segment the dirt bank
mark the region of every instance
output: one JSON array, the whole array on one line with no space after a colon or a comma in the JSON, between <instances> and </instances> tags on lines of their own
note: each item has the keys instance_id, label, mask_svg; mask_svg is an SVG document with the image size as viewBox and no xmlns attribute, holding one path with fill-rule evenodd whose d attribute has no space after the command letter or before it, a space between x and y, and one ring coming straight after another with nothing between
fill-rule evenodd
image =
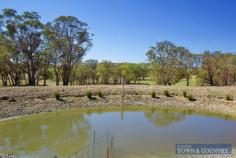
<instances>
[{"instance_id":1,"label":"dirt bank","mask_svg":"<svg viewBox=\"0 0 236 158\"><path fill-rule=\"evenodd\" d=\"M5 118L22 115L35 113L52 111L71 108L94 107L122 106L129 106L133 105L138 106L148 106L165 107L189 110L202 111L227 115L236 118L236 91L236 87L196 87L174 86L170 87L166 86L157 86L137 85L123 86L103 85L98 85L94 86L81 86L59 87L50 86L50 87L0 87L0 118ZM93 99L89 99L84 95L88 90L95 94L100 91L105 95L101 98L95 95L94 95ZM183 91L187 91L187 94L191 94L198 100L192 102L183 97ZM55 92L61 93L62 101L55 100ZM172 96L173 97L166 97L163 93L164 90L169 90ZM235 100L228 101L224 98L228 94L235 98ZM152 98L150 94L153 90L157 93L156 98Z\"/></svg>"}]
</instances>

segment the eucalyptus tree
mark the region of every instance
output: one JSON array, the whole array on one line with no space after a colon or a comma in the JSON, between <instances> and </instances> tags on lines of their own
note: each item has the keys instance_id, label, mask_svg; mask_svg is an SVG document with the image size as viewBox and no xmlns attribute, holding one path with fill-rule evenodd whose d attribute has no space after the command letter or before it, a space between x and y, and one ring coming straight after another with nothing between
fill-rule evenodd
<instances>
[{"instance_id":1,"label":"eucalyptus tree","mask_svg":"<svg viewBox=\"0 0 236 158\"><path fill-rule=\"evenodd\" d=\"M219 51L214 52L206 51L205 51L203 55L203 61L201 66L200 73L198 77L200 78L203 84L208 84L212 86L221 85L231 85L235 83L236 79L236 57L234 54L230 53L223 53Z\"/></svg>"},{"instance_id":2,"label":"eucalyptus tree","mask_svg":"<svg viewBox=\"0 0 236 158\"><path fill-rule=\"evenodd\" d=\"M122 64L120 63L115 63L113 64L112 73L112 77L113 83L114 85L118 84L122 84L122 82L124 78L122 74Z\"/></svg>"},{"instance_id":3,"label":"eucalyptus tree","mask_svg":"<svg viewBox=\"0 0 236 158\"><path fill-rule=\"evenodd\" d=\"M80 63L77 68L76 70L75 79L78 85L79 84L83 85L85 84L89 84L90 74L91 76L90 72L91 74L91 66L90 68L88 64Z\"/></svg>"},{"instance_id":4,"label":"eucalyptus tree","mask_svg":"<svg viewBox=\"0 0 236 158\"><path fill-rule=\"evenodd\" d=\"M54 76L54 78L56 82L56 86L60 86L59 85L61 78L61 57L63 50L63 48L61 47L63 43L63 41L54 37L55 35L51 27L51 23L47 23L44 27L44 46L46 49L46 50L50 55L50 64L53 68Z\"/></svg>"},{"instance_id":5,"label":"eucalyptus tree","mask_svg":"<svg viewBox=\"0 0 236 158\"><path fill-rule=\"evenodd\" d=\"M2 66L2 72L4 72L5 73L1 75L5 77L4 81L5 79L4 85L6 85L6 79L9 79L9 83L12 83L14 85L19 85L20 83L20 78L22 70L22 67L20 63L20 56L19 52L16 51L14 39L13 41L12 36L8 30L8 29L11 30L12 28L11 26L15 23L13 23L16 19L16 11L12 9L4 9L0 15L0 34L1 50L1 54L6 54L7 51L7 57L6 55L2 56L1 60Z\"/></svg>"},{"instance_id":6,"label":"eucalyptus tree","mask_svg":"<svg viewBox=\"0 0 236 158\"><path fill-rule=\"evenodd\" d=\"M178 66L177 66L179 63L177 57L178 57L178 53L175 45L169 41L165 41L161 42L157 42L155 46L151 47L147 52L146 55L148 59L148 60L152 65L152 67L151 72L153 77L157 82L158 84L171 85L175 83L179 80L178 71Z\"/></svg>"},{"instance_id":7,"label":"eucalyptus tree","mask_svg":"<svg viewBox=\"0 0 236 158\"><path fill-rule=\"evenodd\" d=\"M210 85L211 86L217 85L216 84L216 80L218 65L216 58L216 54L218 54L221 52L215 52L205 51L203 55L203 61L201 67L201 73L199 74L200 78L202 78L204 83L206 83Z\"/></svg>"},{"instance_id":8,"label":"eucalyptus tree","mask_svg":"<svg viewBox=\"0 0 236 158\"><path fill-rule=\"evenodd\" d=\"M134 66L136 65L129 63L123 63L121 66L121 70L122 70L121 72L126 84L130 84L131 81L135 79L134 68L135 70Z\"/></svg>"},{"instance_id":9,"label":"eucalyptus tree","mask_svg":"<svg viewBox=\"0 0 236 158\"><path fill-rule=\"evenodd\" d=\"M139 63L141 64L137 64L139 68L139 70L140 76L138 77L141 77L142 80L146 80L144 79L149 76L149 64L145 63Z\"/></svg>"},{"instance_id":10,"label":"eucalyptus tree","mask_svg":"<svg viewBox=\"0 0 236 158\"><path fill-rule=\"evenodd\" d=\"M87 60L83 63L86 64L88 67L88 71L89 69L88 75L89 73L89 77L92 81L92 84L95 84L95 82L98 78L96 73L96 69L98 64L98 61L94 59L91 59Z\"/></svg>"},{"instance_id":11,"label":"eucalyptus tree","mask_svg":"<svg viewBox=\"0 0 236 158\"><path fill-rule=\"evenodd\" d=\"M17 71L23 69L19 66L23 64L25 65L25 67L28 79L28 84L31 85L35 85L36 83L36 74L39 68L38 61L41 50L40 46L42 41L41 37L43 29L43 25L40 21L40 16L35 12L23 12L23 14L19 15L15 10L11 9L3 9L2 18L2 29L3 35L15 45L15 49L11 56L11 62L15 64L16 65L14 69L12 69ZM20 72L15 72L17 80L20 80ZM17 81L17 84L19 84L19 81Z\"/></svg>"},{"instance_id":12,"label":"eucalyptus tree","mask_svg":"<svg viewBox=\"0 0 236 158\"><path fill-rule=\"evenodd\" d=\"M186 85L189 86L190 84L190 80L193 75L196 74L197 70L200 65L200 59L198 55L196 54L192 54L189 50L184 47L177 47L178 55L179 65L180 69L180 73L181 77L185 78L186 80Z\"/></svg>"},{"instance_id":13,"label":"eucalyptus tree","mask_svg":"<svg viewBox=\"0 0 236 158\"><path fill-rule=\"evenodd\" d=\"M9 77L9 73L8 69L7 64L9 61L9 49L6 44L3 36L0 33L0 75L2 82L3 86L7 86L8 84L8 79L9 81L8 75Z\"/></svg>"},{"instance_id":14,"label":"eucalyptus tree","mask_svg":"<svg viewBox=\"0 0 236 158\"><path fill-rule=\"evenodd\" d=\"M102 83L107 84L109 84L109 80L110 80L113 74L113 63L109 61L102 61L102 62L98 64L97 69L97 74L99 77Z\"/></svg>"},{"instance_id":15,"label":"eucalyptus tree","mask_svg":"<svg viewBox=\"0 0 236 158\"><path fill-rule=\"evenodd\" d=\"M42 76L43 80L43 86L46 86L47 84L47 80L50 76L50 74L51 74L49 69L52 61L52 53L50 49L45 49L40 56L40 69L38 77ZM40 79L36 80L39 81L39 80Z\"/></svg>"},{"instance_id":16,"label":"eucalyptus tree","mask_svg":"<svg viewBox=\"0 0 236 158\"><path fill-rule=\"evenodd\" d=\"M51 45L55 53L54 57L59 61L59 64L58 64L61 69L61 76L63 81L63 85L68 85L71 77L74 66L80 62L82 58L88 50L92 45L91 40L91 35L88 31L88 26L86 23L79 21L76 17L70 16L61 16L57 18L52 22L47 24L46 29L46 34L48 35L49 41L53 43Z\"/></svg>"}]
</instances>

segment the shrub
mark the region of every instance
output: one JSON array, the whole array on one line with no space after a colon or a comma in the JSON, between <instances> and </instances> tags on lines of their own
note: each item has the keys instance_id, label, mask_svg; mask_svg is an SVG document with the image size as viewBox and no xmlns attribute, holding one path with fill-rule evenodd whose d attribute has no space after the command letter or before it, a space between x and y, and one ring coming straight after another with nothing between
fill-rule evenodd
<instances>
[{"instance_id":1,"label":"shrub","mask_svg":"<svg viewBox=\"0 0 236 158\"><path fill-rule=\"evenodd\" d=\"M164 94L166 97L170 97L171 96L168 90L164 90Z\"/></svg>"},{"instance_id":2,"label":"shrub","mask_svg":"<svg viewBox=\"0 0 236 158\"><path fill-rule=\"evenodd\" d=\"M56 100L61 100L61 94L58 92L56 92L55 95Z\"/></svg>"},{"instance_id":3,"label":"shrub","mask_svg":"<svg viewBox=\"0 0 236 158\"><path fill-rule=\"evenodd\" d=\"M156 93L154 91L151 93L151 97L154 98L156 97Z\"/></svg>"},{"instance_id":4,"label":"shrub","mask_svg":"<svg viewBox=\"0 0 236 158\"><path fill-rule=\"evenodd\" d=\"M196 101L196 100L193 96L192 94L189 94L187 97L189 101Z\"/></svg>"},{"instance_id":5,"label":"shrub","mask_svg":"<svg viewBox=\"0 0 236 158\"><path fill-rule=\"evenodd\" d=\"M103 95L101 91L98 91L97 95L101 98L103 98Z\"/></svg>"},{"instance_id":6,"label":"shrub","mask_svg":"<svg viewBox=\"0 0 236 158\"><path fill-rule=\"evenodd\" d=\"M226 100L228 101L232 101L233 99L233 97L229 95L226 95Z\"/></svg>"},{"instance_id":7,"label":"shrub","mask_svg":"<svg viewBox=\"0 0 236 158\"><path fill-rule=\"evenodd\" d=\"M9 102L15 102L17 101L13 98L9 99Z\"/></svg>"},{"instance_id":8,"label":"shrub","mask_svg":"<svg viewBox=\"0 0 236 158\"><path fill-rule=\"evenodd\" d=\"M7 96L2 96L0 99L1 100L8 100L10 98Z\"/></svg>"},{"instance_id":9,"label":"shrub","mask_svg":"<svg viewBox=\"0 0 236 158\"><path fill-rule=\"evenodd\" d=\"M92 99L92 92L89 91L87 92L86 93L87 98Z\"/></svg>"},{"instance_id":10,"label":"shrub","mask_svg":"<svg viewBox=\"0 0 236 158\"><path fill-rule=\"evenodd\" d=\"M185 90L183 93L183 97L187 98L187 92Z\"/></svg>"}]
</instances>

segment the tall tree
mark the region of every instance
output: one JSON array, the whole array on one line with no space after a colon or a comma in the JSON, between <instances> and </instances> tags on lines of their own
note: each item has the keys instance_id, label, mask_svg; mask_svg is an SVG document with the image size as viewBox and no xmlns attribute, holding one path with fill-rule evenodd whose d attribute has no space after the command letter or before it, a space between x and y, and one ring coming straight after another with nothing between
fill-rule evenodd
<instances>
[{"instance_id":1,"label":"tall tree","mask_svg":"<svg viewBox=\"0 0 236 158\"><path fill-rule=\"evenodd\" d=\"M43 30L43 25L40 21L40 16L35 12L25 12L21 15L18 15L16 11L12 9L4 9L3 12L2 17L3 25L4 29L1 29L5 32L3 34L5 35L7 39L11 40L15 45L16 46L15 51L11 58L13 62L17 64L18 66L20 62L24 62L28 76L28 84L31 85L35 85L36 81L36 74L38 70L39 66L38 63L38 55L40 52L41 39L41 35ZM22 61L20 61L21 57L22 54Z\"/></svg>"},{"instance_id":2,"label":"tall tree","mask_svg":"<svg viewBox=\"0 0 236 158\"><path fill-rule=\"evenodd\" d=\"M0 75L2 82L3 86L7 86L8 84L9 77L8 79L9 72L8 69L7 64L9 61L9 56L10 54L9 47L7 47L6 43L3 36L2 35L1 33L0 36Z\"/></svg>"},{"instance_id":3,"label":"tall tree","mask_svg":"<svg viewBox=\"0 0 236 158\"><path fill-rule=\"evenodd\" d=\"M178 63L177 56L178 58L178 53L175 45L172 43L168 41L164 41L162 42L158 42L157 41L156 46L152 47L148 50L146 54L150 63L152 64L152 76L156 79L157 83L166 85L170 85L178 81L179 78L178 75L177 67Z\"/></svg>"},{"instance_id":4,"label":"tall tree","mask_svg":"<svg viewBox=\"0 0 236 158\"><path fill-rule=\"evenodd\" d=\"M179 55L178 60L179 60L180 72L181 76L186 79L186 85L188 86L190 85L190 81L191 77L195 74L200 64L200 59L198 55L196 53L195 55L190 52L189 50L184 47L177 47L177 50Z\"/></svg>"},{"instance_id":5,"label":"tall tree","mask_svg":"<svg viewBox=\"0 0 236 158\"><path fill-rule=\"evenodd\" d=\"M104 61L100 63L99 62L97 69L97 74L99 77L102 83L107 84L109 84L109 81L112 76L113 70L112 72L113 64L113 63L109 61Z\"/></svg>"},{"instance_id":6,"label":"tall tree","mask_svg":"<svg viewBox=\"0 0 236 158\"><path fill-rule=\"evenodd\" d=\"M203 61L201 67L201 73L200 75L203 79L207 83L211 86L212 86L216 85L216 80L215 80L217 72L217 64L218 66L217 62L218 62L215 57L217 53L221 53L219 52L215 52L211 53L210 51L205 51L203 55Z\"/></svg>"},{"instance_id":7,"label":"tall tree","mask_svg":"<svg viewBox=\"0 0 236 158\"><path fill-rule=\"evenodd\" d=\"M88 69L90 70L89 73L90 79L92 80L92 84L95 84L95 80L97 79L96 69L98 64L98 61L93 59L89 59L91 60L87 60L84 62L87 66L88 64Z\"/></svg>"},{"instance_id":8,"label":"tall tree","mask_svg":"<svg viewBox=\"0 0 236 158\"><path fill-rule=\"evenodd\" d=\"M52 53L50 49L48 51L47 49L43 51L40 57L41 61L40 59L41 65L40 63L41 67L40 70L40 74L43 78L43 85L46 86L47 84L47 80L49 77L50 73L49 69L52 59Z\"/></svg>"},{"instance_id":9,"label":"tall tree","mask_svg":"<svg viewBox=\"0 0 236 158\"><path fill-rule=\"evenodd\" d=\"M63 85L68 85L71 77L73 68L74 68L75 64L79 63L86 52L91 46L92 45L91 40L91 35L88 31L88 28L86 23L79 21L76 17L70 16L61 16L57 18L51 23L48 23L46 28L47 30L48 37L52 43L52 46L60 62L62 81L63 79Z\"/></svg>"}]
</instances>

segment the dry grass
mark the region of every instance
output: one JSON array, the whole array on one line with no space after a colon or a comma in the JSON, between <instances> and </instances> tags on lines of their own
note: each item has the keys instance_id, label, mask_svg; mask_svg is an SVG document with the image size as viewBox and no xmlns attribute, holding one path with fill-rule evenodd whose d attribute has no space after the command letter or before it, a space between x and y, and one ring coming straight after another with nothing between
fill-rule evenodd
<instances>
[{"instance_id":1,"label":"dry grass","mask_svg":"<svg viewBox=\"0 0 236 158\"><path fill-rule=\"evenodd\" d=\"M204 110L215 113L227 114L236 116L236 100L228 101L225 98L226 94L230 94L236 99L236 86L228 87L201 87L171 86L137 85L125 85L123 89L121 85L91 85L89 86L74 86L62 87L50 86L42 87L44 86L36 87L0 87L0 118L28 114L72 108L91 107L103 107L126 105L136 105L140 106L151 105L158 107L169 107L187 110ZM187 91L187 94L192 94L197 101L193 102L189 101L188 99L183 97L183 91ZM84 95L89 91L93 94L103 93L103 97L94 96L94 99L89 99ZM60 97L62 97L64 101L59 101L55 99L55 93L60 93ZM163 93L164 90L168 90L172 97L165 97ZM150 97L152 92L155 92L156 96L155 98Z\"/></svg>"},{"instance_id":2,"label":"dry grass","mask_svg":"<svg viewBox=\"0 0 236 158\"><path fill-rule=\"evenodd\" d=\"M96 93L99 91L106 95L119 95L123 93L132 95L133 94L140 94L147 95L154 91L155 91L157 95L163 95L163 91L168 90L170 94L182 96L184 90L185 91L192 94L196 97L201 97L216 98L225 97L227 93L232 95L231 96L236 98L236 86L217 87L203 86L189 86L191 87L183 86L167 86L145 85L125 85L123 89L121 85L84 85L80 86L67 86L69 87L61 86L46 86L32 87L28 86L24 87L0 87L0 97L5 96L25 98L40 97L40 96L45 97L54 97L55 92L61 92L62 96L75 96L81 94L82 96L85 92L90 91Z\"/></svg>"}]
</instances>

